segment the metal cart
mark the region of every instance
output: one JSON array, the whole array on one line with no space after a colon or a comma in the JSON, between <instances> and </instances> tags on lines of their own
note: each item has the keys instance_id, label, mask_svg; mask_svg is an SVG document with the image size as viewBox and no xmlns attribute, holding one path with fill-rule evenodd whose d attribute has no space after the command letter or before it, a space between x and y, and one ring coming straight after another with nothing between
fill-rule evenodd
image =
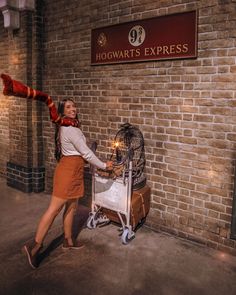
<instances>
[{"instance_id":1,"label":"metal cart","mask_svg":"<svg viewBox=\"0 0 236 295\"><path fill-rule=\"evenodd\" d=\"M122 231L121 236L122 243L126 244L134 238L135 234L130 223L130 210L131 206L132 186L132 161L128 161L128 165L127 170L123 172L123 176L115 179L108 178L99 176L95 171L92 176L92 202L91 211L89 217L87 221L87 227L91 229L96 228L97 225L105 224L110 221L105 214L101 212L101 209L104 208L112 210L116 212L119 217L122 226L120 230Z\"/></svg>"},{"instance_id":2,"label":"metal cart","mask_svg":"<svg viewBox=\"0 0 236 295\"><path fill-rule=\"evenodd\" d=\"M118 216L122 226L121 229L121 239L123 244L126 244L136 236L131 225L130 219L131 205L132 190L141 186L145 185L146 179L143 174L145 164L144 141L142 134L138 128L128 123L121 125L121 126L116 135L114 141L114 149L111 158L116 166L123 165L122 173L118 177L112 178L101 176L92 170L92 200L91 211L87 223L87 227L91 229L99 225L108 223L110 221L101 209L103 208L114 211ZM115 159L112 158L115 153Z\"/></svg>"}]
</instances>

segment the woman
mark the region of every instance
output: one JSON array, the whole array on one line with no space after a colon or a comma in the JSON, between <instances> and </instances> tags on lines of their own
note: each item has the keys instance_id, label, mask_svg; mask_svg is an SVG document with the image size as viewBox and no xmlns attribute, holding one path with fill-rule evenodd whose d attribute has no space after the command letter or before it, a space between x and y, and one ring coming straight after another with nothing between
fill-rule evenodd
<instances>
[{"instance_id":1,"label":"woman","mask_svg":"<svg viewBox=\"0 0 236 295\"><path fill-rule=\"evenodd\" d=\"M65 206L63 217L64 236L63 249L79 249L84 245L72 237L72 226L74 214L77 206L78 198L81 198L84 194L84 178L83 180L84 164L85 160L98 168L110 170L112 169L112 161L108 161L105 163L99 160L95 155L88 147L84 136L80 129L72 126L57 126L55 138L56 144L56 150L55 154L56 158L59 162L55 170L53 184L53 191L50 203L48 208L41 218L37 229L33 245L24 245L23 249L27 255L29 264L34 269L38 267L37 258L39 252L42 246L45 237L56 216L57 216L64 206ZM77 114L74 102L70 99L66 99L59 103L58 110L59 115L72 119L77 119Z\"/></svg>"}]
</instances>

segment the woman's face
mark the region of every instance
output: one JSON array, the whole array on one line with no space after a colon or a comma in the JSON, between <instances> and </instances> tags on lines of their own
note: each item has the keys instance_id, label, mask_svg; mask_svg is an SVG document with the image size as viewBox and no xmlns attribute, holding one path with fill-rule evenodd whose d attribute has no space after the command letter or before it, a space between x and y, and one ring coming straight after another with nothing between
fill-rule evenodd
<instances>
[{"instance_id":1,"label":"woman's face","mask_svg":"<svg viewBox=\"0 0 236 295\"><path fill-rule=\"evenodd\" d=\"M64 115L69 118L75 119L76 117L77 112L76 109L75 105L73 101L68 100L68 101L65 102L64 109Z\"/></svg>"}]
</instances>

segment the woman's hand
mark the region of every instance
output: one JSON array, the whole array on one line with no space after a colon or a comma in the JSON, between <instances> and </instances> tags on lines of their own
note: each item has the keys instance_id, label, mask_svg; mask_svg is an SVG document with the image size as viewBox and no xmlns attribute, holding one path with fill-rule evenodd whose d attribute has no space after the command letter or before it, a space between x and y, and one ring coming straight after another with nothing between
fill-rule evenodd
<instances>
[{"instance_id":1,"label":"woman's hand","mask_svg":"<svg viewBox=\"0 0 236 295\"><path fill-rule=\"evenodd\" d=\"M112 170L113 168L113 161L107 161L106 164L106 170Z\"/></svg>"}]
</instances>

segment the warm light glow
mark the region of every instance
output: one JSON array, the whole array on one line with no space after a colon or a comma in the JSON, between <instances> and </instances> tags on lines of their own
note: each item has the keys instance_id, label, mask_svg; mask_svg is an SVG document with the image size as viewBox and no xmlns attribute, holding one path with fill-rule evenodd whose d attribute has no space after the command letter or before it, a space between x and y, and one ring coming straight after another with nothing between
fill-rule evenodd
<instances>
[{"instance_id":1,"label":"warm light glow","mask_svg":"<svg viewBox=\"0 0 236 295\"><path fill-rule=\"evenodd\" d=\"M216 259L217 259L221 261L225 261L229 262L230 260L230 255L228 255L228 254L224 252L219 251L215 253L217 254L215 255Z\"/></svg>"},{"instance_id":2,"label":"warm light glow","mask_svg":"<svg viewBox=\"0 0 236 295\"><path fill-rule=\"evenodd\" d=\"M122 161L122 151L121 153L122 147L122 142L121 142L114 140L113 143L113 147L114 151L112 152L115 152L115 159L117 163Z\"/></svg>"},{"instance_id":3,"label":"warm light glow","mask_svg":"<svg viewBox=\"0 0 236 295\"><path fill-rule=\"evenodd\" d=\"M121 141L117 140L114 140L113 139L112 144L113 149L118 150L116 149L123 150L125 148L124 145L125 144Z\"/></svg>"},{"instance_id":4,"label":"warm light glow","mask_svg":"<svg viewBox=\"0 0 236 295\"><path fill-rule=\"evenodd\" d=\"M14 65L15 65L19 64L19 60L18 56L14 54L14 56L13 54L10 58L11 63Z\"/></svg>"},{"instance_id":5,"label":"warm light glow","mask_svg":"<svg viewBox=\"0 0 236 295\"><path fill-rule=\"evenodd\" d=\"M214 172L213 170L209 170L208 173L209 177L212 178L213 178L215 173Z\"/></svg>"},{"instance_id":6,"label":"warm light glow","mask_svg":"<svg viewBox=\"0 0 236 295\"><path fill-rule=\"evenodd\" d=\"M112 146L114 149L118 149L119 148L120 149L122 144L121 143L121 142L113 140L112 142Z\"/></svg>"}]
</instances>

